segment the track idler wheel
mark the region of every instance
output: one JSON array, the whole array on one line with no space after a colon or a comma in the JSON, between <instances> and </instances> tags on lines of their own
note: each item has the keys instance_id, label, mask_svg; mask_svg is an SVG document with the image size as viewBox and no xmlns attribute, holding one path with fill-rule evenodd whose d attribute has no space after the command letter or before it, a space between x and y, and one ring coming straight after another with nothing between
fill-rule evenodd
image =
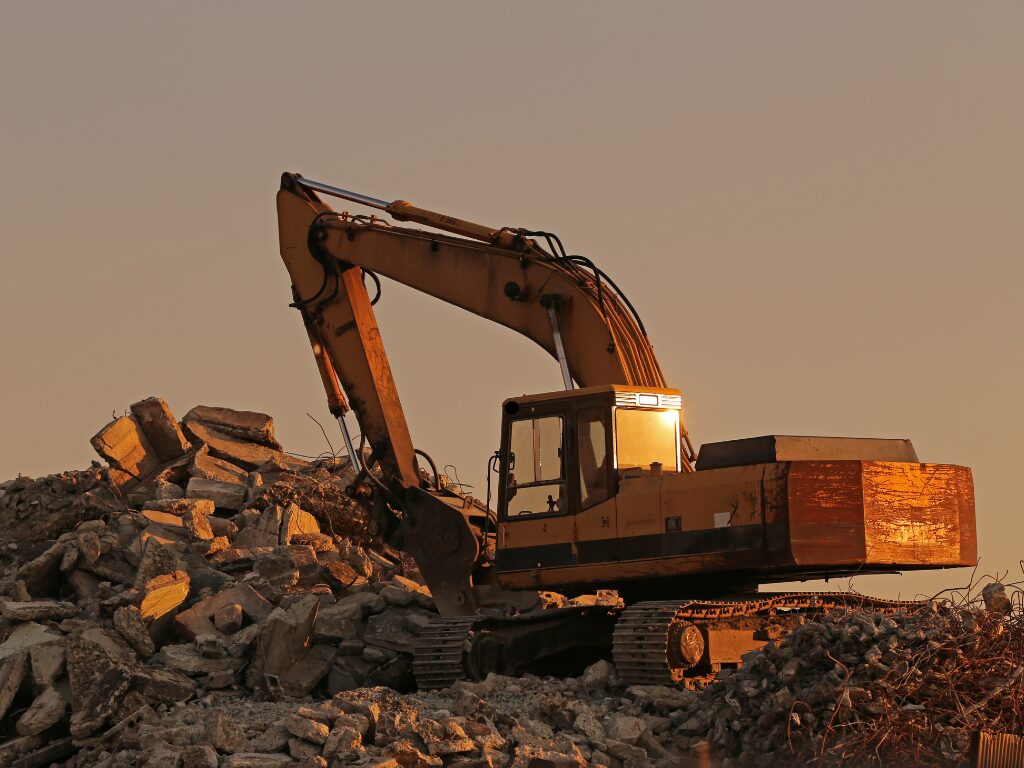
<instances>
[{"instance_id":1,"label":"track idler wheel","mask_svg":"<svg viewBox=\"0 0 1024 768\"><path fill-rule=\"evenodd\" d=\"M682 671L696 666L704 656L706 645L703 633L691 622L675 620L669 627L667 652L669 665L674 670Z\"/></svg>"}]
</instances>

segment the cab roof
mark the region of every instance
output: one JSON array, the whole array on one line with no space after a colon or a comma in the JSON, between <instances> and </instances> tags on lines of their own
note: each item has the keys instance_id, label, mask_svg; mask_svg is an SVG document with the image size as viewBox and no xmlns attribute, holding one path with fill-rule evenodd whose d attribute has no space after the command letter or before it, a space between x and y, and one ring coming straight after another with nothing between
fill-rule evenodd
<instances>
[{"instance_id":1,"label":"cab roof","mask_svg":"<svg viewBox=\"0 0 1024 768\"><path fill-rule=\"evenodd\" d=\"M602 394L608 395L611 404L624 399L619 395L630 395L643 394L662 395L677 401L681 401L682 393L677 389L623 385L613 385L609 384L575 389L534 394L508 398L503 403L503 409L512 403L522 406L540 403L589 397ZM662 405L658 407L680 407L682 406ZM659 398L663 403L665 398Z\"/></svg>"}]
</instances>

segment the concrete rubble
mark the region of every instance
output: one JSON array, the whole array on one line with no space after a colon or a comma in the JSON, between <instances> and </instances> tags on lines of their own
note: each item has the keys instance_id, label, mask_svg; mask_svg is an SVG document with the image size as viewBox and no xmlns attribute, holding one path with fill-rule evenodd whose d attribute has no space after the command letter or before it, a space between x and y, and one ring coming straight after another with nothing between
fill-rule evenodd
<instances>
[{"instance_id":1,"label":"concrete rubble","mask_svg":"<svg viewBox=\"0 0 1024 768\"><path fill-rule=\"evenodd\" d=\"M937 603L900 614L849 613L803 623L789 636L747 656L743 669L725 672L704 691L621 685L610 662L597 662L576 679L492 677L433 692L416 692L411 667L412 644L436 609L411 560L373 539L365 515L344 493L352 475L345 462L330 458L310 462L285 453L275 437L273 420L264 414L198 406L178 422L164 401L148 397L102 429L91 441L102 460L86 471L0 482L0 766L91 768L262 768L360 765L375 768L533 768L828 764L959 765L978 727L1019 733L1024 726L1024 633L1019 592L991 583L973 600ZM567 604L561 595L544 595L548 607Z\"/></svg>"}]
</instances>

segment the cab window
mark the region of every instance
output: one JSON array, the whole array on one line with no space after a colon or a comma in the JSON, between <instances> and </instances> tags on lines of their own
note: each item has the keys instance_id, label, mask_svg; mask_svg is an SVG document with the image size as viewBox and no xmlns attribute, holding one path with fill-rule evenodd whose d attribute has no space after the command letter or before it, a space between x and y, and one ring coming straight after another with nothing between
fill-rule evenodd
<instances>
[{"instance_id":1,"label":"cab window","mask_svg":"<svg viewBox=\"0 0 1024 768\"><path fill-rule=\"evenodd\" d=\"M617 468L621 469L634 468L649 469L652 463L659 462L666 471L678 471L678 457L679 439L678 435L679 415L677 411L668 410L664 411L644 410L617 408L615 414Z\"/></svg>"},{"instance_id":2,"label":"cab window","mask_svg":"<svg viewBox=\"0 0 1024 768\"><path fill-rule=\"evenodd\" d=\"M607 499L609 494L607 442L606 442L609 412L607 408L588 408L580 411L577 415L577 440L579 455L579 470L581 509L586 509Z\"/></svg>"},{"instance_id":3,"label":"cab window","mask_svg":"<svg viewBox=\"0 0 1024 768\"><path fill-rule=\"evenodd\" d=\"M533 515L562 513L568 510L563 454L564 437L563 420L561 416L547 416L538 418L513 421L511 425L509 462L506 493L507 505L507 516L511 518Z\"/></svg>"}]
</instances>

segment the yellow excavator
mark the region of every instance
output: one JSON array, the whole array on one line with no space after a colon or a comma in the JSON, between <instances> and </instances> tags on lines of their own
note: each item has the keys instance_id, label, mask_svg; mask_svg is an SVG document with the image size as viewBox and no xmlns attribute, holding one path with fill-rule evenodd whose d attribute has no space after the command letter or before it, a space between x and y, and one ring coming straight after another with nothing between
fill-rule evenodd
<instances>
[{"instance_id":1,"label":"yellow excavator","mask_svg":"<svg viewBox=\"0 0 1024 768\"><path fill-rule=\"evenodd\" d=\"M974 494L970 468L919 462L910 440L768 436L705 444L695 453L683 422L681 392L668 388L644 325L623 291L590 259L569 254L555 233L512 227L487 227L397 201L381 200L285 172L277 198L280 250L291 279L293 305L301 314L329 401L357 475L348 492L370 510L378 534L413 557L443 617L421 635L413 664L418 684L426 689L494 672L570 672L609 653L623 681L641 684L699 684L812 613L854 605L892 612L904 604L842 592L764 592L759 586L776 582L973 565L976 561ZM523 334L551 354L561 370L562 390L504 400L499 448L487 470L498 478L495 512L445 481L428 455L414 447L373 310L386 277ZM526 611L543 590L581 596L599 589L617 590L623 604ZM338 197L374 212L361 214L332 210L323 197ZM363 439L355 446L345 415L353 410ZM459 380L454 377L451 400L457 408ZM393 224L410 221L429 230Z\"/></svg>"}]
</instances>

